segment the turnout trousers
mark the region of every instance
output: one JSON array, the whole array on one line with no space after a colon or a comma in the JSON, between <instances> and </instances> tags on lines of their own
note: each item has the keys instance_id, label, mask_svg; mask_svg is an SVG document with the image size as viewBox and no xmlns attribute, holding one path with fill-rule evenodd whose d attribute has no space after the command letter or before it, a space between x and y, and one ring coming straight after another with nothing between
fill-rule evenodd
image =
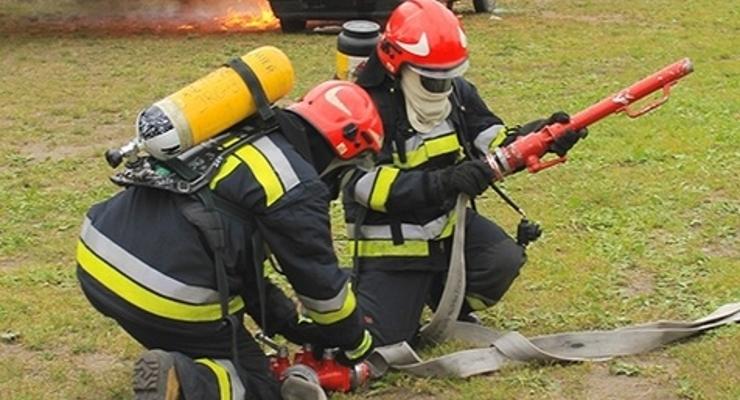
<instances>
[{"instance_id":1,"label":"turnout trousers","mask_svg":"<svg viewBox=\"0 0 740 400\"><path fill-rule=\"evenodd\" d=\"M231 350L232 338L232 327L224 321L200 322L195 323L165 319L143 311L133 306L107 289L78 266L77 275L84 293L94 307L103 314L115 320L129 334L147 349L160 349L172 353L175 359L175 368L181 389L181 399L190 400L202 400L225 399L233 400L252 399L280 399L280 385L269 370L268 360L252 336L241 323L237 327L236 341L238 350L238 362L234 363ZM237 320L243 322L243 313L238 313Z\"/></svg>"},{"instance_id":2,"label":"turnout trousers","mask_svg":"<svg viewBox=\"0 0 740 400\"><path fill-rule=\"evenodd\" d=\"M405 341L413 344L420 325L420 318L425 305L435 308L443 292L452 244L451 237L437 241L430 241L430 255L421 261L429 268L420 267L417 257L406 261L398 257L364 257L360 259L354 278L354 286L365 325L373 334L379 346ZM460 315L464 317L472 311L481 310L491 306L501 299L515 279L526 260L524 249L496 224L469 209L467 213L465 242L466 296Z\"/></svg>"}]
</instances>

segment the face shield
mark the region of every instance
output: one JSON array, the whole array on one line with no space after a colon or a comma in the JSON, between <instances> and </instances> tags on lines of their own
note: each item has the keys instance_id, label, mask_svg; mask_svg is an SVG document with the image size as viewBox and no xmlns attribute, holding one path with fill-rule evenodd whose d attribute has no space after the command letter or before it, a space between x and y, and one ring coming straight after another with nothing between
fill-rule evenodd
<instances>
[{"instance_id":1,"label":"face shield","mask_svg":"<svg viewBox=\"0 0 740 400\"><path fill-rule=\"evenodd\" d=\"M432 93L444 93L449 91L452 86L452 80L457 77L462 76L469 67L469 62L466 60L461 64L453 68L444 70L424 68L408 64L408 67L420 76L421 85L428 91Z\"/></svg>"}]
</instances>

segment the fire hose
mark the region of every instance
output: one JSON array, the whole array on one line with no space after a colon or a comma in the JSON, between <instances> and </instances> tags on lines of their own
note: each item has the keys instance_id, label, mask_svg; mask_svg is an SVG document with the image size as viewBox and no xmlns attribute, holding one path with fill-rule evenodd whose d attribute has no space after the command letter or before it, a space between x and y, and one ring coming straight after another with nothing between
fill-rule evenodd
<instances>
[{"instance_id":1,"label":"fire hose","mask_svg":"<svg viewBox=\"0 0 740 400\"><path fill-rule=\"evenodd\" d=\"M422 377L466 377L496 371L510 362L557 362L602 361L618 356L639 354L722 325L740 322L740 303L726 304L705 317L692 321L660 321L610 330L571 332L527 338L516 331L503 332L475 324L457 321L465 293L465 260L464 253L465 229L455 229L448 273L443 294L431 321L420 329L421 339L427 343L438 343L453 339L475 347L425 361L405 342L377 348L366 362L374 378L379 378L391 368ZM524 168L534 173L566 161L565 156L546 161L541 160L553 142L571 130L579 130L615 113L624 112L633 119L658 107L667 101L671 88L678 80L692 72L693 68L690 59L683 59L668 66L609 97L574 115L568 124L555 124L543 127L540 131L524 136L488 155L487 160L494 173L496 182ZM293 398L312 399L326 399L320 380L309 381L292 375L286 379L283 386ZM469 198L464 194L459 194L455 207L456 227L464 227L466 208ZM629 109L629 105L661 89L663 97L636 112Z\"/></svg>"},{"instance_id":2,"label":"fire hose","mask_svg":"<svg viewBox=\"0 0 740 400\"><path fill-rule=\"evenodd\" d=\"M639 354L722 325L740 322L740 303L731 303L722 306L707 316L691 322L681 321L660 321L605 331L583 331L540 336L529 339L515 331L502 332L479 325L457 321L465 292L464 229L455 229L449 269L444 291L437 309L430 322L421 328L420 335L425 342L437 343L452 339L477 347L425 361L405 342L379 348L368 359L378 377L391 368L424 377L466 377L496 371L509 362L586 361L603 361L618 356ZM570 130L576 130L588 126L613 113L624 112L634 119L658 107L667 101L672 85L693 70L690 60L684 59L668 66L612 96L606 98L573 116L568 124L553 124L520 139L488 156L488 161L499 180L525 166L532 174L565 161L565 156L550 161L540 162L550 144ZM635 112L631 111L627 106L662 88L663 98ZM464 226L466 206L469 200L465 193L458 196L455 210L457 227Z\"/></svg>"}]
</instances>

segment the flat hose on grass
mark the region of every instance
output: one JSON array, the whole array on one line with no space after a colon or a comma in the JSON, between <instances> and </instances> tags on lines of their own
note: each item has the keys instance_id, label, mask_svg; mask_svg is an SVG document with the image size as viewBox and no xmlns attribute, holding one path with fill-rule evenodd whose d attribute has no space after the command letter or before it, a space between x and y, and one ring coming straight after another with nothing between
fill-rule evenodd
<instances>
[{"instance_id":1,"label":"flat hose on grass","mask_svg":"<svg viewBox=\"0 0 740 400\"><path fill-rule=\"evenodd\" d=\"M514 331L497 331L480 325L457 321L465 292L465 268L464 259L466 195L462 194L458 197L455 209L456 223L451 257L445 289L437 309L430 322L422 328L420 333L425 343L439 343L452 338L476 347L425 361L405 342L378 348L369 358L375 376L380 377L389 369L401 370L417 376L428 377L466 377L496 371L506 364L512 362L556 362L603 361L618 356L639 354L726 324L740 322L740 303L731 303L722 306L707 316L691 322L681 321L660 321L605 331L581 331L539 336L530 339Z\"/></svg>"}]
</instances>

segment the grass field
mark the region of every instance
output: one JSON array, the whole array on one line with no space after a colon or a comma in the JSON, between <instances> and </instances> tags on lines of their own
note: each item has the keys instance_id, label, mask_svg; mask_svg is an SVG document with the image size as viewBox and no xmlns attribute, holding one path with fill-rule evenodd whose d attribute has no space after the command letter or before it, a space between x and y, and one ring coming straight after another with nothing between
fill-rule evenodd
<instances>
[{"instance_id":1,"label":"grass field","mask_svg":"<svg viewBox=\"0 0 740 400\"><path fill-rule=\"evenodd\" d=\"M740 297L740 181L737 176L740 165L740 7L733 1L632 0L500 0L502 21L468 12L469 2L459 4L470 41L472 67L468 75L495 112L513 125L562 109L573 112L683 56L693 58L696 71L676 86L672 99L658 111L635 121L616 116L592 127L590 136L573 151L569 163L536 175L518 175L503 185L545 229L545 236L530 248L528 264L503 301L482 315L486 325L532 335L582 329L604 329L659 319L694 319ZM265 33L234 35L108 35L97 33L24 33L11 29L16 18L67 12L76 2L2 0L0 8L0 312L0 399L130 399L130 367L142 349L112 322L96 314L79 291L74 274L74 248L81 218L89 206L117 190L107 179L110 172L102 156L105 149L131 139L137 111L213 69L228 58L265 44L279 46L292 58L298 80L291 99L333 74L334 35ZM340 398L499 399L740 399L740 326L723 328L645 355L589 364L514 366L492 375L463 380L428 380L393 374L364 393ZM484 213L512 231L518 219L491 193L477 203ZM347 262L339 208L334 208L338 250Z\"/></svg>"}]
</instances>

